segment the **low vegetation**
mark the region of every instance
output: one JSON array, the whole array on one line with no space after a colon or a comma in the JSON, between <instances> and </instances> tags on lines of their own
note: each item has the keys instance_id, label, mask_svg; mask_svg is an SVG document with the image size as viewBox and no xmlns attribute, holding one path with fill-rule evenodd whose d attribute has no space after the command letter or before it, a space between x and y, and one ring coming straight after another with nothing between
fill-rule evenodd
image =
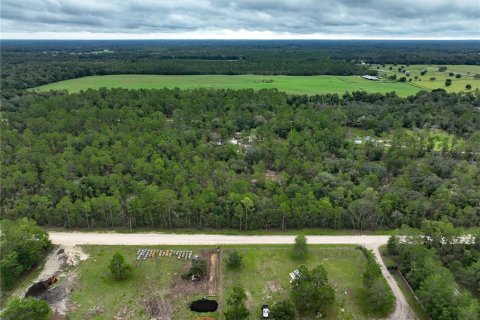
<instances>
[{"instance_id":1,"label":"low vegetation","mask_svg":"<svg viewBox=\"0 0 480 320\"><path fill-rule=\"evenodd\" d=\"M70 308L68 312L69 319L83 319L87 317L113 318L124 315L137 319L150 317L152 312L164 311L170 314L172 319L190 320L198 318L198 314L189 310L189 302L207 296L206 285L208 280L204 278L195 282L190 279L182 279L182 273L187 272L191 266L191 261L169 257L154 257L136 260L136 253L139 247L133 246L85 246L84 250L90 257L71 270L79 276L69 301ZM310 255L301 263L291 258L291 245L267 245L260 248L251 246L227 246L220 248L224 257L219 291L218 301L222 306L222 313L228 311L227 297L231 295L234 287L241 287L246 297L244 303L249 315L247 319L259 319L262 305L267 304L273 314L278 313L288 319L293 310L295 317L304 309L293 305L293 286L289 274L303 264L308 271L310 281L321 264L322 291L325 285L332 286L335 297L335 303L321 305L321 312L328 315L329 319L342 319L346 317L369 319L362 306L364 287L362 280L366 260L362 253L353 246L337 245L309 245ZM121 281L115 281L107 267L114 253L118 253L125 257L125 263L132 265L131 275ZM237 251L242 258L242 267L237 270L227 268L229 253ZM208 247L163 247L161 249L182 250L190 250L204 258L206 253L216 249ZM219 313L213 312L205 315L216 318ZM316 310L305 312L308 317L313 316ZM317 290L306 284L307 290ZM324 280L327 273L328 281ZM331 293L331 289L324 289Z\"/></svg>"},{"instance_id":2,"label":"low vegetation","mask_svg":"<svg viewBox=\"0 0 480 320\"><path fill-rule=\"evenodd\" d=\"M238 320L244 320L248 318L249 314L246 304L247 297L243 288L238 286L233 287L226 300L226 304L224 314L225 319Z\"/></svg>"},{"instance_id":3,"label":"low vegetation","mask_svg":"<svg viewBox=\"0 0 480 320\"><path fill-rule=\"evenodd\" d=\"M6 320L50 320L52 315L50 308L47 302L42 300L38 300L33 298L28 298L22 299L18 298L14 298L9 302L5 308L1 313L1 319Z\"/></svg>"},{"instance_id":4,"label":"low vegetation","mask_svg":"<svg viewBox=\"0 0 480 320\"><path fill-rule=\"evenodd\" d=\"M403 97L415 94L422 89L407 83L384 81L370 81L357 76L268 76L271 82L264 81L267 76L257 75L178 75L173 76L165 75L110 75L106 76L92 76L51 83L46 85L35 88L35 91L43 92L51 90L67 90L71 93L77 93L82 90L105 88L146 89L161 89L165 88L196 89L204 88L215 89L253 89L257 90L264 89L276 89L291 94L304 94L308 95L323 94L337 94L342 95L347 92L362 91L370 93L387 93L395 91L398 95ZM443 88L443 85L437 87Z\"/></svg>"},{"instance_id":5,"label":"low vegetation","mask_svg":"<svg viewBox=\"0 0 480 320\"><path fill-rule=\"evenodd\" d=\"M243 258L239 253L238 251L233 251L228 254L227 262L227 266L229 269L236 270L240 269L242 265L242 258Z\"/></svg>"}]
</instances>

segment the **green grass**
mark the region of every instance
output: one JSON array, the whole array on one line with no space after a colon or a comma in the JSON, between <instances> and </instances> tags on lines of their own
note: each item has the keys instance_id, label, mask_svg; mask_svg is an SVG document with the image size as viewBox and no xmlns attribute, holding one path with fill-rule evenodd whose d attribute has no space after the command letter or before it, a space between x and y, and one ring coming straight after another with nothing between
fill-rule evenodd
<instances>
[{"instance_id":1,"label":"green grass","mask_svg":"<svg viewBox=\"0 0 480 320\"><path fill-rule=\"evenodd\" d=\"M442 88L449 92L453 92L466 91L465 84L471 84L472 88L470 91L474 91L480 88L480 79L474 79L474 74L480 74L480 66L462 65L446 65L448 69L444 72L438 71L439 65L412 65L404 67L410 74L410 76L406 78L412 78L411 84L427 90ZM393 74L397 74L397 79L405 75L404 73L400 73L398 69L401 65L394 66L390 64L384 67L380 66L380 69L376 69L376 66L372 66L374 70L379 70L379 74L382 76L389 76ZM458 79L453 76L449 76L450 72L462 74L462 78ZM445 86L445 79L452 79L452 84L449 88ZM419 73L423 70L427 70L427 73L423 76ZM430 80L431 77L436 77L434 81ZM394 70L388 70L390 66ZM418 79L413 78L418 75Z\"/></svg>"},{"instance_id":2,"label":"green grass","mask_svg":"<svg viewBox=\"0 0 480 320\"><path fill-rule=\"evenodd\" d=\"M347 138L351 140L355 139L357 137L363 138L369 136L376 140L391 140L393 144L397 140L396 136L413 138L413 140L420 141L422 138L426 147L431 144L432 150L438 152L442 151L445 147L448 151L453 149L462 151L466 149L465 140L452 134L440 129L434 129L430 128L426 129L410 129L402 128L392 131L383 133L379 136L376 136L372 130L365 130L357 128L347 128Z\"/></svg>"},{"instance_id":3,"label":"green grass","mask_svg":"<svg viewBox=\"0 0 480 320\"><path fill-rule=\"evenodd\" d=\"M310 268L321 264L326 268L331 283L335 289L337 301L327 319L342 319L351 317L355 319L369 318L363 315L361 310L362 290L363 286L362 281L365 259L362 253L353 246L340 245L322 246L309 246L310 254L304 262L296 261L291 258L291 246L263 246L254 250L248 246L239 246L235 247L243 257L243 268L237 272L228 270L224 261L223 269L225 270L224 287L227 296L233 286L238 285L242 286L247 292L249 299L248 305L251 312L250 319L258 319L261 315L260 311L263 304L273 305L275 301L289 299L290 292L289 273L296 269L303 264ZM229 250L234 248L224 250L225 258ZM348 287L348 295L343 293Z\"/></svg>"},{"instance_id":4,"label":"green grass","mask_svg":"<svg viewBox=\"0 0 480 320\"><path fill-rule=\"evenodd\" d=\"M89 259L81 263L76 270L80 276L80 284L71 297L70 304L74 306L73 311L69 313L69 319L81 319L88 318L89 311L99 306L102 311L92 319L113 319L122 308L128 307L132 313L130 317L136 319L149 319L144 308L144 299L151 297L152 292L165 293L173 282L183 281L180 276L190 265L189 261L181 260L171 257L159 257L136 261L136 253L138 248L147 248L144 246L84 246L84 251L90 255ZM124 256L126 261L134 266L132 273L127 280L117 281L113 279L107 266L115 252L119 252ZM182 295L174 298L172 302L175 309L176 319L194 319L198 314L191 312L188 307L189 302L199 297ZM190 247L174 246L167 249L193 249ZM199 253L202 248L193 248L194 253ZM216 313L206 315L217 317ZM151 248L161 248L156 246ZM165 250L167 247L162 246Z\"/></svg>"},{"instance_id":5,"label":"green grass","mask_svg":"<svg viewBox=\"0 0 480 320\"><path fill-rule=\"evenodd\" d=\"M336 93L341 95L346 92L365 91L372 93L384 93L396 91L399 96L407 96L412 95L421 90L428 90L443 88L450 92L465 91L465 84L472 84L471 92L480 88L480 80L474 78L474 74L480 74L480 66L449 65L446 72L438 72L438 65L413 65L406 68L412 78L412 82L403 83L390 81L383 79L379 81L370 81L357 76L304 76L230 75L121 75L91 76L56 82L34 88L39 91L60 90L67 90L71 93L89 89L97 89L103 87L110 88L149 89L172 88L188 89L205 88L238 89L251 88L257 90L265 88L269 89L274 88L292 94L315 94ZM387 65L378 69L374 64L371 69L378 70L381 76L396 74L398 78L406 75L398 71L398 66ZM446 78L450 78L454 81L450 87L445 87L444 83ZM449 72L459 73L463 76L459 79L449 76ZM427 74L423 76L419 75L422 70L427 70ZM433 81L429 80L432 76L437 78ZM413 79L416 75L419 79ZM393 70L388 69L392 66Z\"/></svg>"},{"instance_id":6,"label":"green grass","mask_svg":"<svg viewBox=\"0 0 480 320\"><path fill-rule=\"evenodd\" d=\"M57 82L34 88L39 91L60 90L67 90L72 94L89 88L96 89L103 87L111 88L148 89L171 88L190 89L205 88L240 89L249 88L256 89L273 88L293 94L315 94L336 93L341 95L346 92L361 91L384 93L395 91L401 96L408 96L416 93L419 89L411 84L394 82L370 81L357 76L274 76L252 75L109 75L105 76L91 76ZM271 80L274 82L265 82Z\"/></svg>"},{"instance_id":7,"label":"green grass","mask_svg":"<svg viewBox=\"0 0 480 320\"><path fill-rule=\"evenodd\" d=\"M321 264L327 269L331 283L337 288L336 294L337 302L328 319L342 319L350 315L355 315L355 319L366 319L361 310L362 276L365 260L363 254L352 246L346 245L310 245L310 254L305 262L291 260L291 246L284 245L246 246L223 246L222 257L226 257L229 250L237 249L244 256L244 267L239 271L229 271L223 263L222 291L227 294L233 285L242 285L247 291L250 298L249 306L252 312L250 319L259 319L260 306L264 303L272 305L274 300L288 298L290 289L288 273L299 267L302 263L309 267ZM137 262L135 258L138 246L83 246L84 250L90 255L89 259L80 263L74 270L80 275L80 283L72 295L70 302L74 309L69 314L69 319L86 319L90 309L100 306L102 311L91 319L113 319L120 309L127 307L133 312L131 319L148 319L141 302L153 290L167 290L173 282L182 281L180 275L190 262L173 258L158 257ZM115 252L121 252L127 261L135 266L130 278L120 282L113 280L108 269L108 263ZM200 296L183 295L174 299L175 312L174 319L185 320L196 319L200 314L189 311L188 303ZM149 248L188 249L181 246L155 246ZM187 247L197 253L210 247L191 247ZM276 292L270 292L269 283L283 289ZM218 313L206 314L217 319ZM344 288L348 288L348 295L344 295ZM218 301L224 301L225 293Z\"/></svg>"}]
</instances>

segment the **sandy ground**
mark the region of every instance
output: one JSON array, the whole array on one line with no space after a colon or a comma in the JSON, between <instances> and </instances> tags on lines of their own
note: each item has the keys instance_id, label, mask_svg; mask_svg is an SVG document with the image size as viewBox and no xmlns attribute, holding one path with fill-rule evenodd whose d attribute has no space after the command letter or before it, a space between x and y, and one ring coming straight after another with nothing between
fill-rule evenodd
<instances>
[{"instance_id":1,"label":"sandy ground","mask_svg":"<svg viewBox=\"0 0 480 320\"><path fill-rule=\"evenodd\" d=\"M218 275L218 259L219 253L217 252L211 252L209 255L208 276L208 280L207 284L208 290L208 295L211 296L217 295Z\"/></svg>"},{"instance_id":2,"label":"sandy ground","mask_svg":"<svg viewBox=\"0 0 480 320\"><path fill-rule=\"evenodd\" d=\"M47 257L43 270L32 284L37 282L46 280L54 275L58 277L58 282L43 293L40 297L48 301L54 313L61 315L66 315L68 310L68 300L71 292L75 286L77 278L77 274L70 270L67 269L72 266L76 266L79 262L88 258L88 255L83 252L81 247L73 245L66 245L60 244L53 249L51 253ZM25 296L26 291L21 294Z\"/></svg>"},{"instance_id":3,"label":"sandy ground","mask_svg":"<svg viewBox=\"0 0 480 320\"><path fill-rule=\"evenodd\" d=\"M201 234L173 234L151 233L127 234L113 233L53 232L49 232L50 238L54 244L72 245L215 245L220 244L224 245L233 244L290 244L294 242L295 236L286 235L256 236L223 235ZM379 246L387 243L389 236L368 236L356 235L354 236L308 236L308 243L313 244L353 244Z\"/></svg>"},{"instance_id":4,"label":"sandy ground","mask_svg":"<svg viewBox=\"0 0 480 320\"><path fill-rule=\"evenodd\" d=\"M49 232L52 243L66 246L83 245L207 245L250 244L290 244L294 242L295 236L280 235L264 236L217 235L193 234L184 235L178 234L145 233L135 234L101 233L85 233ZM349 235L342 236L308 236L307 239L309 244L353 244L362 245L373 250L378 261L381 267L382 273L389 284L396 298L396 306L394 312L387 318L391 320L404 320L415 319L413 313L404 296L394 279L388 271L380 256L379 247L387 243L389 236Z\"/></svg>"}]
</instances>

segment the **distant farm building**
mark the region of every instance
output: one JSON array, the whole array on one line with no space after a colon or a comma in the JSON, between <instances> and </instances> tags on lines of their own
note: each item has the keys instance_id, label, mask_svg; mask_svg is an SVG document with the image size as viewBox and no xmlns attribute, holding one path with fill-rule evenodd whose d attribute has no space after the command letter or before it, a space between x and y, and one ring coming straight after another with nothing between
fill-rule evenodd
<instances>
[{"instance_id":1,"label":"distant farm building","mask_svg":"<svg viewBox=\"0 0 480 320\"><path fill-rule=\"evenodd\" d=\"M367 80L375 80L373 81L379 80L379 77L375 76L368 75L364 75L361 77Z\"/></svg>"}]
</instances>

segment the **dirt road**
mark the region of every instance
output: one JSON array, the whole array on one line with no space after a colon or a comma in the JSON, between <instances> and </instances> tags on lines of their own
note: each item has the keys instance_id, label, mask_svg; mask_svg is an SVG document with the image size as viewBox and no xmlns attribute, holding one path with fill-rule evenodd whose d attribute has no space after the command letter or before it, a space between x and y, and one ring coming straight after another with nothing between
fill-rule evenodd
<instances>
[{"instance_id":1,"label":"dirt road","mask_svg":"<svg viewBox=\"0 0 480 320\"><path fill-rule=\"evenodd\" d=\"M295 236L285 235L257 236L221 235L203 234L176 234L148 233L128 234L114 233L54 232L50 232L50 237L54 244L73 245L84 245L88 244L93 245L214 245L221 244L225 245L232 244L290 244L294 242ZM353 244L368 245L377 247L387 243L389 236L368 236L356 235L354 236L308 236L308 243L313 244Z\"/></svg>"},{"instance_id":2,"label":"dirt road","mask_svg":"<svg viewBox=\"0 0 480 320\"><path fill-rule=\"evenodd\" d=\"M295 236L280 235L264 236L217 235L193 234L173 234L151 233L128 234L108 233L83 233L50 232L50 237L54 244L69 245L177 245L194 245L263 244L290 244L294 242ZM388 271L380 256L379 247L388 241L389 236L346 235L344 236L307 236L308 243L313 244L354 244L363 245L373 250L381 267L382 273L391 287L393 292L396 297L396 306L395 310L388 319L393 320L404 320L415 319L413 313L404 296L394 279Z\"/></svg>"}]
</instances>

